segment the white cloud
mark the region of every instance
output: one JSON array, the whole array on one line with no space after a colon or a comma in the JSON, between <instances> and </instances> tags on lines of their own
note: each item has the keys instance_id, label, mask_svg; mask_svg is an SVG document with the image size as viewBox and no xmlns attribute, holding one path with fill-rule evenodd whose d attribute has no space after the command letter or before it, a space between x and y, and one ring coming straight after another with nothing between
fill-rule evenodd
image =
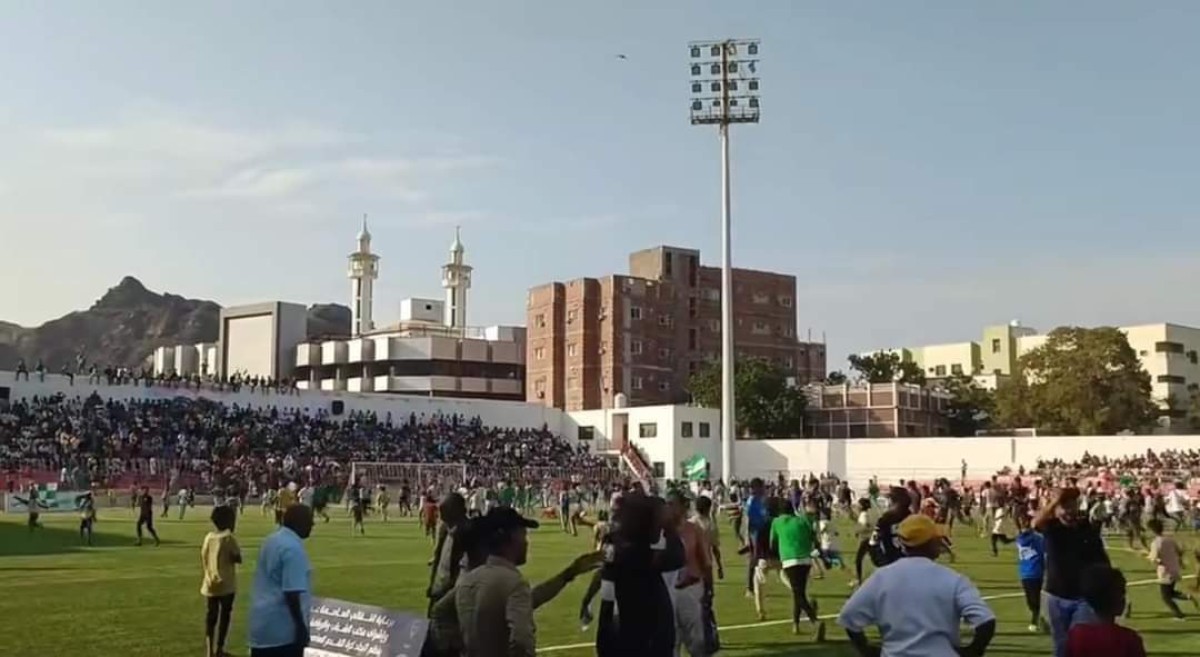
<instances>
[{"instance_id":1,"label":"white cloud","mask_svg":"<svg viewBox=\"0 0 1200 657\"><path fill-rule=\"evenodd\" d=\"M210 215L216 209L223 218L263 220L298 211L313 215L337 216L347 213L346 205L385 209L396 214L401 207L412 206L405 214L437 216L441 212L434 192L465 170L491 166L497 160L483 155L388 152L387 140L310 122L281 120L264 125L219 121L160 106L142 106L118 115L114 120L83 125L19 126L0 124L0 138L7 146L0 154L0 176L9 188L0 216L28 219L41 215L86 217L106 213L160 219L164 213L179 220Z\"/></svg>"}]
</instances>

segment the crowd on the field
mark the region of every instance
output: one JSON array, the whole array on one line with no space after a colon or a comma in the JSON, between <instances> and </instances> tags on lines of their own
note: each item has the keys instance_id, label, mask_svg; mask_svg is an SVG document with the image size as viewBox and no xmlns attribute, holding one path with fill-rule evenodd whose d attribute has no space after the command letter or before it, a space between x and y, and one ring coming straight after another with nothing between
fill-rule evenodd
<instances>
[{"instance_id":1,"label":"crowd on the field","mask_svg":"<svg viewBox=\"0 0 1200 657\"><path fill-rule=\"evenodd\" d=\"M559 468L565 471L587 471L603 467L605 462L582 447L568 444L546 429L486 427L479 418L450 415L383 417L371 412L350 412L343 416L294 409L238 407L202 399L105 400L95 395L86 398L55 395L14 401L0 413L0 472L27 469L60 471L62 482L104 482L135 469L148 479L171 471L217 479L231 470L256 479L264 473L279 474L275 479L300 481L332 468L343 469L354 461L425 463L470 463L476 470L515 472L532 468Z\"/></svg>"}]
</instances>

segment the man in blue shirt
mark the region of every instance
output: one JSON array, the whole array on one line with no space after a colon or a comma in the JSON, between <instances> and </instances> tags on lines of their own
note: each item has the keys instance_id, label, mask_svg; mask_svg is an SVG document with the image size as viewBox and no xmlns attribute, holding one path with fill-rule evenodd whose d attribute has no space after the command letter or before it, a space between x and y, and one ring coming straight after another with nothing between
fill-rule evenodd
<instances>
[{"instance_id":1,"label":"man in blue shirt","mask_svg":"<svg viewBox=\"0 0 1200 657\"><path fill-rule=\"evenodd\" d=\"M1044 575L1045 548L1043 536L1030 527L1028 517L1023 514L1015 518L1020 531L1015 540L1017 547L1019 575L1024 592L1027 607L1031 613L1029 632L1037 632L1039 628L1041 601L1041 593Z\"/></svg>"},{"instance_id":2,"label":"man in blue shirt","mask_svg":"<svg viewBox=\"0 0 1200 657\"><path fill-rule=\"evenodd\" d=\"M744 514L747 525L747 544L749 548L749 557L747 575L747 591L753 595L755 571L758 559L765 558L768 540L766 535L769 530L771 520L766 507L764 491L764 481L760 478L753 478L750 483L750 493L746 500L744 507Z\"/></svg>"},{"instance_id":3,"label":"man in blue shirt","mask_svg":"<svg viewBox=\"0 0 1200 657\"><path fill-rule=\"evenodd\" d=\"M284 512L282 526L264 541L258 557L252 589L249 626L249 642L252 657L302 657L309 640L309 621L311 602L311 566L302 542L309 537L313 526L312 508L304 505L293 505Z\"/></svg>"}]
</instances>

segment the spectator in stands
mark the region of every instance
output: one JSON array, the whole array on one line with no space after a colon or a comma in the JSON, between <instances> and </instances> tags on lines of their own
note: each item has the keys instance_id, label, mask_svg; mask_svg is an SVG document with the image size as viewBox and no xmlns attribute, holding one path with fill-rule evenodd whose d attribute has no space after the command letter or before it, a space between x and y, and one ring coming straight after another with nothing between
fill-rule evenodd
<instances>
[{"instance_id":1,"label":"spectator in stands","mask_svg":"<svg viewBox=\"0 0 1200 657\"><path fill-rule=\"evenodd\" d=\"M283 525L264 541L258 557L251 596L249 641L252 657L302 657L309 641L309 626L311 599L310 563L302 542L309 537L313 524L312 509L303 505L292 505L285 514Z\"/></svg>"},{"instance_id":2,"label":"spectator in stands","mask_svg":"<svg viewBox=\"0 0 1200 657\"><path fill-rule=\"evenodd\" d=\"M1098 528L1081 513L1079 488L1065 487L1060 490L1054 499L1039 512L1033 523L1034 529L1044 536L1046 553L1046 577L1044 589L1047 595L1047 615L1054 644L1055 657L1063 657L1066 653L1066 642L1069 631L1075 623L1095 622L1096 616L1083 596L1083 573L1093 566L1106 566L1110 563Z\"/></svg>"}]
</instances>

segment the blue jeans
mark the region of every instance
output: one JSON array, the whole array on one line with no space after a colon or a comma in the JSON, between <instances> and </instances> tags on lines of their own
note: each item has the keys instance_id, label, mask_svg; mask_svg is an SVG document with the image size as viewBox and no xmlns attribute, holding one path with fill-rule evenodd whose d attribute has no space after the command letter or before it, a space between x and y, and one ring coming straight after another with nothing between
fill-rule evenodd
<instances>
[{"instance_id":1,"label":"blue jeans","mask_svg":"<svg viewBox=\"0 0 1200 657\"><path fill-rule=\"evenodd\" d=\"M1073 625L1081 623L1092 623L1098 620L1096 614L1085 601L1058 597L1051 594L1046 594L1046 613L1053 639L1055 657L1064 657L1068 632Z\"/></svg>"}]
</instances>

